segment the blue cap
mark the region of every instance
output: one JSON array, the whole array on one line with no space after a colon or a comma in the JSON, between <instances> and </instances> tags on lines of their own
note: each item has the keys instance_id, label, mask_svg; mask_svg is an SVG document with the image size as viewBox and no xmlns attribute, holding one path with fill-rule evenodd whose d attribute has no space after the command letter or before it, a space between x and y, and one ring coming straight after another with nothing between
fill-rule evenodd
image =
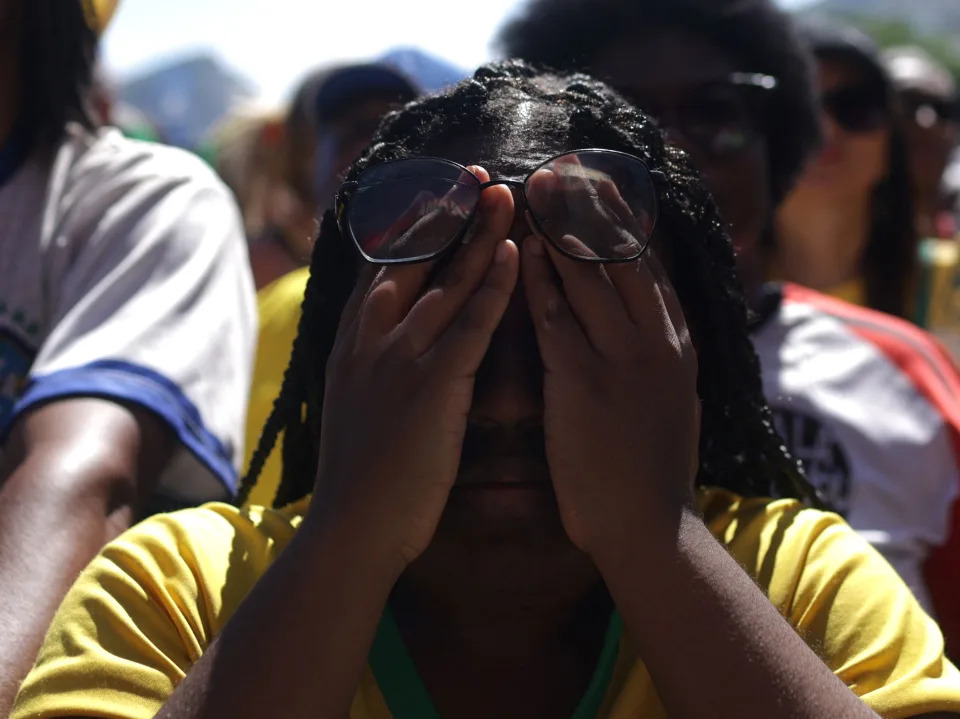
<instances>
[{"instance_id":1,"label":"blue cap","mask_svg":"<svg viewBox=\"0 0 960 719\"><path fill-rule=\"evenodd\" d=\"M414 99L420 94L414 82L401 73L385 65L371 63L345 66L334 70L323 80L316 93L316 119L322 122L334 119L355 104L371 98L394 98L402 104Z\"/></svg>"}]
</instances>

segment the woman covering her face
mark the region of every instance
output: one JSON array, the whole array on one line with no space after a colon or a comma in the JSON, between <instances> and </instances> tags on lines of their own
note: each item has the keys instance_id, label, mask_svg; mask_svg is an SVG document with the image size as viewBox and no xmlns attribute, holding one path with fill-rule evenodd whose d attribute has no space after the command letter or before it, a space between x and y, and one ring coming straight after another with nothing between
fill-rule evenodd
<instances>
[{"instance_id":1,"label":"woman covering her face","mask_svg":"<svg viewBox=\"0 0 960 719\"><path fill-rule=\"evenodd\" d=\"M806 717L947 716L960 711L960 674L943 656L942 637L891 568L840 520L796 501L758 498L771 491L813 500L809 487L770 426L731 247L711 199L681 151L667 148L653 123L604 85L584 75L548 76L517 62L485 67L445 95L421 99L390 115L339 191L336 211L326 215L315 247L299 333L280 396L250 470L248 489L281 429L284 433L283 479L273 509L213 505L148 521L118 540L86 571L64 604L13 717L95 715L116 717L601 717Z\"/></svg>"}]
</instances>

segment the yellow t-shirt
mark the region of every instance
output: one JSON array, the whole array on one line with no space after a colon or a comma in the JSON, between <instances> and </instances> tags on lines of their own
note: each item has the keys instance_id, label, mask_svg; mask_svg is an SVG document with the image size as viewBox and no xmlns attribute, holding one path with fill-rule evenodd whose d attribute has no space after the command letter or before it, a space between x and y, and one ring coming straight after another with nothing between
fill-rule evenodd
<instances>
[{"instance_id":1,"label":"yellow t-shirt","mask_svg":"<svg viewBox=\"0 0 960 719\"><path fill-rule=\"evenodd\" d=\"M915 279L915 289L909 317L916 325L928 331L944 343L954 358L960 359L960 237L953 239L928 238L922 241L918 249L918 275ZM867 306L866 284L863 278L857 278L827 290L826 294L860 306Z\"/></svg>"},{"instance_id":2,"label":"yellow t-shirt","mask_svg":"<svg viewBox=\"0 0 960 719\"><path fill-rule=\"evenodd\" d=\"M955 359L960 359L960 238L950 239L932 239L923 240L920 246L920 264L921 272L919 278L914 322L928 330L943 342Z\"/></svg>"},{"instance_id":3,"label":"yellow t-shirt","mask_svg":"<svg viewBox=\"0 0 960 719\"><path fill-rule=\"evenodd\" d=\"M298 328L305 288L309 275L309 268L302 268L280 278L262 289L258 294L258 308L260 321L258 346L247 417L245 468L249 467L249 462L259 442L261 432L279 394ZM282 438L280 436L248 500L251 505L271 506L281 477L281 454Z\"/></svg>"},{"instance_id":4,"label":"yellow t-shirt","mask_svg":"<svg viewBox=\"0 0 960 719\"><path fill-rule=\"evenodd\" d=\"M297 530L309 499L282 511L254 508L244 511L220 503L151 518L113 541L84 571L58 611L35 666L22 687L11 719L75 716L146 719L155 715ZM881 716L895 718L940 711L960 712L960 672L944 658L941 634L890 566L837 516L801 507L796 501L742 500L723 490L703 490L698 500L707 524L791 624L815 647L834 672ZM659 719L666 716L647 671L626 637L621 638L607 686L600 688L598 717L609 719ZM359 684L350 719L391 719L388 702L369 666Z\"/></svg>"}]
</instances>

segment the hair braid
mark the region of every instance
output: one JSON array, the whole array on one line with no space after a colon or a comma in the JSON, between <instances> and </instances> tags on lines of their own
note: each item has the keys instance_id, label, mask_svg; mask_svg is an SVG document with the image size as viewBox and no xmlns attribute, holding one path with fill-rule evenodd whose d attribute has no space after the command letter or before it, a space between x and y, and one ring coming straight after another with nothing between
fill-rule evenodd
<instances>
[{"instance_id":1,"label":"hair braid","mask_svg":"<svg viewBox=\"0 0 960 719\"><path fill-rule=\"evenodd\" d=\"M749 338L747 307L736 271L732 247L707 190L682 152L666 147L654 124L602 83L585 76L538 75L529 65L516 61L485 67L448 93L419 100L388 116L370 147L347 174L353 181L369 166L397 158L428 154L435 147L476 133L495 138L497 157L518 153L520 163L529 170L529 134L554 148L601 147L638 154L667 177L656 187L661 201L661 226L671 239L674 269L670 275L697 341L700 364L699 391L703 407L698 484L724 487L741 494L794 496L817 502L815 493L775 432L762 390L759 363ZM314 251L297 338L282 389L244 484L252 486L281 428L285 432L282 479L273 506L282 506L311 492L318 463L326 363L332 351L341 314L357 277L357 253L341 235L333 213L326 213ZM505 112L521 103L535 106L536 123L519 133L504 122Z\"/></svg>"},{"instance_id":2,"label":"hair braid","mask_svg":"<svg viewBox=\"0 0 960 719\"><path fill-rule=\"evenodd\" d=\"M675 260L690 269L690 273L677 273L674 283L697 334L701 362L698 390L704 405L723 407L723 412L704 412L701 434L701 467L697 483L727 487L743 495L772 494L779 496L797 496L817 505L821 503L813 487L806 481L799 462L790 456L773 426L771 414L763 394L759 361L749 337L747 305L740 286L734 258L725 237L720 217L684 153L658 144L644 146L638 137L645 130L632 113L623 111L623 102L612 90L598 90L589 83L571 83L563 94L573 100L590 101L571 114L572 127L611 144L642 147L653 164L667 164L672 181L658 189L665 212L663 219L672 230ZM757 452L730 455L730 446L755 447ZM730 417L755 414L757 421L749 423L731 422ZM688 241L692 237L709 237L707 243Z\"/></svg>"},{"instance_id":3,"label":"hair braid","mask_svg":"<svg viewBox=\"0 0 960 719\"><path fill-rule=\"evenodd\" d=\"M334 214L329 211L323 218L317 243L311 259L310 274L305 290L298 330L279 395L266 422L242 485L238 500L240 505L246 501L276 443L279 434L283 432L283 469L281 482L274 500L274 506L282 506L309 492L314 477L317 453L311 436L318 438L323 390L324 372L315 370L310 359L328 357L333 346L343 306L355 280L350 268L355 266L355 259L340 241ZM291 478L304 476L306 481L298 482Z\"/></svg>"}]
</instances>

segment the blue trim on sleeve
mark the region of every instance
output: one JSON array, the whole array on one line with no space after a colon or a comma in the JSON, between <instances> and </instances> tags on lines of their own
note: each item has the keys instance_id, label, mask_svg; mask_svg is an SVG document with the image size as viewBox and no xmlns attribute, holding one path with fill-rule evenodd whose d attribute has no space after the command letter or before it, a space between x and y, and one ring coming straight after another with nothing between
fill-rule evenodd
<instances>
[{"instance_id":1,"label":"blue trim on sleeve","mask_svg":"<svg viewBox=\"0 0 960 719\"><path fill-rule=\"evenodd\" d=\"M164 420L174 431L180 440L224 485L232 496L236 493L238 481L237 475L224 444L207 429L196 406L185 396L180 387L163 375L141 366L118 360L101 360L80 367L72 368L33 378L14 409L11 421L24 412L40 404L72 397L97 397L135 404L151 411Z\"/></svg>"}]
</instances>

